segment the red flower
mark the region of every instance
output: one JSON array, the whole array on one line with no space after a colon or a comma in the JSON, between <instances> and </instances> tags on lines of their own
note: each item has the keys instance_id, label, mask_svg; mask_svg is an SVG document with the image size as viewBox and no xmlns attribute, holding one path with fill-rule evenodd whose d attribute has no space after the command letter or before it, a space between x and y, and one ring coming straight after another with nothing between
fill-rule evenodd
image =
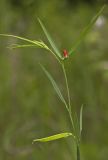
<instances>
[{"instance_id":1,"label":"red flower","mask_svg":"<svg viewBox=\"0 0 108 160\"><path fill-rule=\"evenodd\" d=\"M64 49L63 52L64 58L67 58L68 57L68 53L66 49Z\"/></svg>"}]
</instances>

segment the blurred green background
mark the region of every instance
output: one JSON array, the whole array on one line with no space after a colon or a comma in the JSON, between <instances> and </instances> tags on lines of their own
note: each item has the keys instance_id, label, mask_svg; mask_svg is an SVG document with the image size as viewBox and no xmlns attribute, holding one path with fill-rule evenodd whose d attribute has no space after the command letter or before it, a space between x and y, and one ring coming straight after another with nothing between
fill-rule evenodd
<instances>
[{"instance_id":1,"label":"blurred green background","mask_svg":"<svg viewBox=\"0 0 108 160\"><path fill-rule=\"evenodd\" d=\"M44 144L38 144L32 145L32 139L67 131L70 129L70 124L68 116L62 103L60 102L49 81L39 66L39 62L46 66L47 69L52 73L59 85L64 95L66 95L65 86L62 70L52 55L41 49L32 48L9 50L7 47L8 45L22 42L12 38L0 37L0 159L3 160L60 160L68 160L75 159L75 149L73 141L70 138ZM73 107L77 110L78 114L81 105L84 104L83 123L83 130L81 150L81 160L108 160L108 53L108 7L106 7L104 11L76 51L73 56L67 63L67 71L71 93ZM77 38L81 32L93 17L105 1L101 0L45 0L0 0L0 33L8 33L26 37L29 38L39 40L41 39L48 44L47 40L42 31L36 17L40 17L47 27L61 51L65 48L68 50L71 48L73 43Z\"/></svg>"}]
</instances>

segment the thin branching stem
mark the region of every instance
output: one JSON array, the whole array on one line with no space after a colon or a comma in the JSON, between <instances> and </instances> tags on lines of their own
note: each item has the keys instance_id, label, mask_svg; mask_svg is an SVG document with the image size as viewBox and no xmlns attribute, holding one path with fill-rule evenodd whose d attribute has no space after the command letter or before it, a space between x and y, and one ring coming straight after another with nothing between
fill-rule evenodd
<instances>
[{"instance_id":1,"label":"thin branching stem","mask_svg":"<svg viewBox=\"0 0 108 160\"><path fill-rule=\"evenodd\" d=\"M67 76L65 67L64 63L62 63L62 67L64 75L66 86L67 90L68 104L68 109L67 109L69 116L70 120L73 130L75 136L75 140L77 148L77 154L76 157L77 155L77 160L80 160L80 153L79 142L79 138L77 137L77 133L75 127L75 126L72 115L71 105L71 101L69 87Z\"/></svg>"},{"instance_id":2,"label":"thin branching stem","mask_svg":"<svg viewBox=\"0 0 108 160\"><path fill-rule=\"evenodd\" d=\"M68 112L71 123L74 133L76 135L76 133L73 119L71 109L71 103L70 94L68 82L67 76L65 68L64 63L62 63L62 67L64 75L66 86L67 90L68 102ZM75 136L75 137L76 137L76 136Z\"/></svg>"},{"instance_id":3,"label":"thin branching stem","mask_svg":"<svg viewBox=\"0 0 108 160\"><path fill-rule=\"evenodd\" d=\"M70 94L69 87L68 83L67 76L65 68L64 63L62 63L62 67L65 79L67 91L68 101L69 109L71 113L71 103Z\"/></svg>"}]
</instances>

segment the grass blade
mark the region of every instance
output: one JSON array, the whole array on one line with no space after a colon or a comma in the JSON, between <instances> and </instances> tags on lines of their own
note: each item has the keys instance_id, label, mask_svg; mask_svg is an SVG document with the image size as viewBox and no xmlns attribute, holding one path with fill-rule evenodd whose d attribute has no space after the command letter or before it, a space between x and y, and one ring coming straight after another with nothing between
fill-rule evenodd
<instances>
[{"instance_id":1,"label":"grass blade","mask_svg":"<svg viewBox=\"0 0 108 160\"><path fill-rule=\"evenodd\" d=\"M45 48L45 49L49 50L48 46L43 42L41 41L32 40L22 37L14 35L6 34L0 34L0 36L3 36L16 38L30 43L39 47ZM19 46L20 48L20 45ZM24 46L23 45L23 47L24 47Z\"/></svg>"},{"instance_id":2,"label":"grass blade","mask_svg":"<svg viewBox=\"0 0 108 160\"><path fill-rule=\"evenodd\" d=\"M30 45L26 44L24 45L12 44L14 45L10 45L8 48L12 49L21 48L33 47L37 47L36 45ZM43 48L40 46L39 45L38 48Z\"/></svg>"},{"instance_id":3,"label":"grass blade","mask_svg":"<svg viewBox=\"0 0 108 160\"><path fill-rule=\"evenodd\" d=\"M83 110L83 106L82 104L80 111L80 134L81 136L82 128L82 114Z\"/></svg>"},{"instance_id":4,"label":"grass blade","mask_svg":"<svg viewBox=\"0 0 108 160\"><path fill-rule=\"evenodd\" d=\"M36 45L34 44L26 44L22 45L18 44L13 44L8 47L8 48L12 49L21 48L26 48L30 47L43 48L48 50L50 49L47 49L47 45L46 47L41 44Z\"/></svg>"},{"instance_id":5,"label":"grass blade","mask_svg":"<svg viewBox=\"0 0 108 160\"><path fill-rule=\"evenodd\" d=\"M57 94L60 99L65 105L68 110L66 102L60 90L55 81L50 74L45 68L42 64L41 65L40 63L41 67L45 73L52 84Z\"/></svg>"},{"instance_id":6,"label":"grass blade","mask_svg":"<svg viewBox=\"0 0 108 160\"><path fill-rule=\"evenodd\" d=\"M79 141L80 141L80 125L78 117L76 112L74 110L74 117L75 121L74 119L75 125L76 135L78 136L76 136Z\"/></svg>"},{"instance_id":7,"label":"grass blade","mask_svg":"<svg viewBox=\"0 0 108 160\"><path fill-rule=\"evenodd\" d=\"M87 25L78 38L74 43L72 48L69 52L69 55L71 55L76 49L80 43L85 37L86 35L92 27L100 15L103 11L106 5L105 5L102 7L101 8L98 12L93 18L88 25Z\"/></svg>"},{"instance_id":8,"label":"grass blade","mask_svg":"<svg viewBox=\"0 0 108 160\"><path fill-rule=\"evenodd\" d=\"M11 46L7 48L15 49L13 48L18 48L31 47L36 47L43 48L47 50L51 51L46 44L42 41L31 40L26 38L13 35L7 34L0 34L2 36L11 37L19 39L30 43L32 44L28 44L22 45L14 44Z\"/></svg>"},{"instance_id":9,"label":"grass blade","mask_svg":"<svg viewBox=\"0 0 108 160\"><path fill-rule=\"evenodd\" d=\"M8 34L0 34L2 36L11 37L19 39L30 43L35 44L37 45L38 43L38 41L31 40L26 38L14 35Z\"/></svg>"},{"instance_id":10,"label":"grass blade","mask_svg":"<svg viewBox=\"0 0 108 160\"><path fill-rule=\"evenodd\" d=\"M46 28L40 19L38 17L38 20L44 32L44 33L46 36L51 46L58 57L62 59L61 53L60 52L53 41L51 37Z\"/></svg>"},{"instance_id":11,"label":"grass blade","mask_svg":"<svg viewBox=\"0 0 108 160\"><path fill-rule=\"evenodd\" d=\"M31 143L38 142L46 142L53 141L58 139L65 138L71 136L73 136L75 138L73 134L71 133L62 133L58 134L50 136L43 138L41 138L33 140L33 142Z\"/></svg>"}]
</instances>

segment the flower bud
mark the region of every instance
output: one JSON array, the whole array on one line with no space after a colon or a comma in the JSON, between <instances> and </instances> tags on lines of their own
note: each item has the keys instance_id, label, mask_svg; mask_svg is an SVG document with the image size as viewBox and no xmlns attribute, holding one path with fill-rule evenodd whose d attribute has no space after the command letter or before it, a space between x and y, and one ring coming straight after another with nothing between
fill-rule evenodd
<instances>
[{"instance_id":1,"label":"flower bud","mask_svg":"<svg viewBox=\"0 0 108 160\"><path fill-rule=\"evenodd\" d=\"M68 53L66 49L65 50L64 48L63 53L64 58L68 58Z\"/></svg>"}]
</instances>

